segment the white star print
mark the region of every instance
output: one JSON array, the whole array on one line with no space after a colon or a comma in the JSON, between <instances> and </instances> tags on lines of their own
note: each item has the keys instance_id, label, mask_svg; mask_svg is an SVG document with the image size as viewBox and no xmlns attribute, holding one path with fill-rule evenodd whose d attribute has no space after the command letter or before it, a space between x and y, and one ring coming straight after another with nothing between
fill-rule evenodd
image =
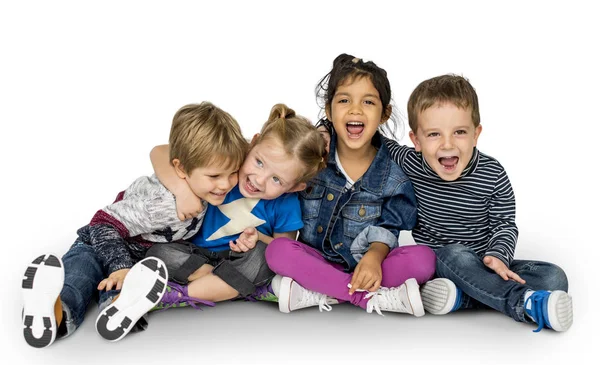
<instances>
[{"instance_id":1,"label":"white star print","mask_svg":"<svg viewBox=\"0 0 600 365\"><path fill-rule=\"evenodd\" d=\"M245 228L252 227L257 227L265 223L265 220L260 219L250 212L256 206L260 199L252 198L242 198L229 203L218 206L218 209L231 220L228 223L224 225L207 238L207 242L242 232Z\"/></svg>"}]
</instances>

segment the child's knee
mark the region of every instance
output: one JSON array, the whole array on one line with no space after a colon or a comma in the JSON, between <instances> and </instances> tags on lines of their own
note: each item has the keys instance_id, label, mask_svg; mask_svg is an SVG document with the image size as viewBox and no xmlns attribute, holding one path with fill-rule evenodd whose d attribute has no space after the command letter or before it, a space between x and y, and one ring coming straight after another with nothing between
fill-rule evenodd
<instances>
[{"instance_id":1,"label":"child's knee","mask_svg":"<svg viewBox=\"0 0 600 365\"><path fill-rule=\"evenodd\" d=\"M543 290L560 290L568 292L568 279L566 274L563 269L556 265L548 263L544 271L545 283Z\"/></svg>"},{"instance_id":2,"label":"child's knee","mask_svg":"<svg viewBox=\"0 0 600 365\"><path fill-rule=\"evenodd\" d=\"M271 243L267 245L265 252L265 256L268 263L275 261L282 256L287 255L293 241L287 238L278 238L274 239Z\"/></svg>"}]
</instances>

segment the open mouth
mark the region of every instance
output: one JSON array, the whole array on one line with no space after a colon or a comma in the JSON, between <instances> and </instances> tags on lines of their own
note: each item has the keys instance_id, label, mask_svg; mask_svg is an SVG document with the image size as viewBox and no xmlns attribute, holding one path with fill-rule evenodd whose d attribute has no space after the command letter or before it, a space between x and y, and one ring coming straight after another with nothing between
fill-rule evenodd
<instances>
[{"instance_id":1,"label":"open mouth","mask_svg":"<svg viewBox=\"0 0 600 365\"><path fill-rule=\"evenodd\" d=\"M443 166L444 169L449 171L455 169L458 163L459 159L459 158L455 156L452 156L448 157L442 157L438 159L439 163Z\"/></svg>"},{"instance_id":2,"label":"open mouth","mask_svg":"<svg viewBox=\"0 0 600 365\"><path fill-rule=\"evenodd\" d=\"M357 139L360 138L364 130L364 123L360 122L353 122L355 121L346 123L346 129L348 133L349 138L353 139Z\"/></svg>"},{"instance_id":3,"label":"open mouth","mask_svg":"<svg viewBox=\"0 0 600 365\"><path fill-rule=\"evenodd\" d=\"M260 189L259 189L253 184L252 183L248 177L244 185L245 190L249 192L250 193L255 193L260 192Z\"/></svg>"}]
</instances>

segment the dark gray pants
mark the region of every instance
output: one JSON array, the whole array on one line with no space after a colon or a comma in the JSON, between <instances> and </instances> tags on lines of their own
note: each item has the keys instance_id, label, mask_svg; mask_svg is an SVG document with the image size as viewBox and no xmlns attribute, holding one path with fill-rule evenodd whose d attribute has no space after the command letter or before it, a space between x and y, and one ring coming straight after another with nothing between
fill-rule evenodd
<instances>
[{"instance_id":1,"label":"dark gray pants","mask_svg":"<svg viewBox=\"0 0 600 365\"><path fill-rule=\"evenodd\" d=\"M265 257L266 244L259 241L253 250L243 253L239 253L229 250L216 252L205 249L190 243L176 243L154 244L147 252L146 256L153 256L163 260L169 272L169 279L183 285L188 284L188 277L203 265L208 264L214 267L213 273L239 292L240 296L245 297L253 293L257 287L269 282L275 275L268 267Z\"/></svg>"}]
</instances>

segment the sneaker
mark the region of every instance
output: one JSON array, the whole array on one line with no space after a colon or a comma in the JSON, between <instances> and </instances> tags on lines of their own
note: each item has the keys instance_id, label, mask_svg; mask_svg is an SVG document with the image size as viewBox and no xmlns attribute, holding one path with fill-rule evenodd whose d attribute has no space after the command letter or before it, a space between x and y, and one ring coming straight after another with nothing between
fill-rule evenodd
<instances>
[{"instance_id":1,"label":"sneaker","mask_svg":"<svg viewBox=\"0 0 600 365\"><path fill-rule=\"evenodd\" d=\"M378 291L368 293L364 298L370 298L367 304L367 312L371 314L374 309L378 314L383 315L381 311L388 311L402 313L408 313L420 318L424 314L424 310L419 291L419 286L415 278L410 278L405 283L398 287L390 288L381 287Z\"/></svg>"},{"instance_id":2,"label":"sneaker","mask_svg":"<svg viewBox=\"0 0 600 365\"><path fill-rule=\"evenodd\" d=\"M272 291L272 284L269 284L257 287L256 288L255 292L243 299L249 301L264 301L278 303L278 298Z\"/></svg>"},{"instance_id":3,"label":"sneaker","mask_svg":"<svg viewBox=\"0 0 600 365\"><path fill-rule=\"evenodd\" d=\"M462 295L462 290L456 287L456 286L451 280L443 278L436 278L426 283L421 287L420 292L424 308L428 312L435 315L443 315L456 310L460 307Z\"/></svg>"},{"instance_id":4,"label":"sneaker","mask_svg":"<svg viewBox=\"0 0 600 365\"><path fill-rule=\"evenodd\" d=\"M115 301L100 312L95 324L98 334L107 340L112 341L118 341L131 331L138 319L159 303L166 289L166 285L168 274L166 266L160 259L153 257L148 257L135 264L127 274L124 280L120 294Z\"/></svg>"},{"instance_id":5,"label":"sneaker","mask_svg":"<svg viewBox=\"0 0 600 365\"><path fill-rule=\"evenodd\" d=\"M27 268L24 274L22 282L23 306L22 316L23 330L23 335L27 343L31 346L38 348L43 348L52 344L56 338L58 329L55 314L55 304L63 287L64 281L64 269L62 261L56 256L48 254L37 257Z\"/></svg>"},{"instance_id":6,"label":"sneaker","mask_svg":"<svg viewBox=\"0 0 600 365\"><path fill-rule=\"evenodd\" d=\"M197 304L203 304L209 306L215 306L215 303L197 298L188 296L188 286L183 286L173 282L168 282L165 293L164 294L157 305L149 311L162 310L170 308L178 308L190 306L196 309L201 309Z\"/></svg>"},{"instance_id":7,"label":"sneaker","mask_svg":"<svg viewBox=\"0 0 600 365\"><path fill-rule=\"evenodd\" d=\"M538 328L533 332L539 332L544 326L559 332L568 330L571 326L573 322L572 297L565 292L558 289L554 291L534 291L525 301L524 305L526 314L538 324Z\"/></svg>"},{"instance_id":8,"label":"sneaker","mask_svg":"<svg viewBox=\"0 0 600 365\"><path fill-rule=\"evenodd\" d=\"M272 281L272 285L276 295L279 300L279 310L284 313L288 313L295 310L313 306L319 306L319 311L331 311L331 305L339 303L337 299L329 297L327 295L308 290L301 286L291 278L277 275Z\"/></svg>"}]
</instances>

